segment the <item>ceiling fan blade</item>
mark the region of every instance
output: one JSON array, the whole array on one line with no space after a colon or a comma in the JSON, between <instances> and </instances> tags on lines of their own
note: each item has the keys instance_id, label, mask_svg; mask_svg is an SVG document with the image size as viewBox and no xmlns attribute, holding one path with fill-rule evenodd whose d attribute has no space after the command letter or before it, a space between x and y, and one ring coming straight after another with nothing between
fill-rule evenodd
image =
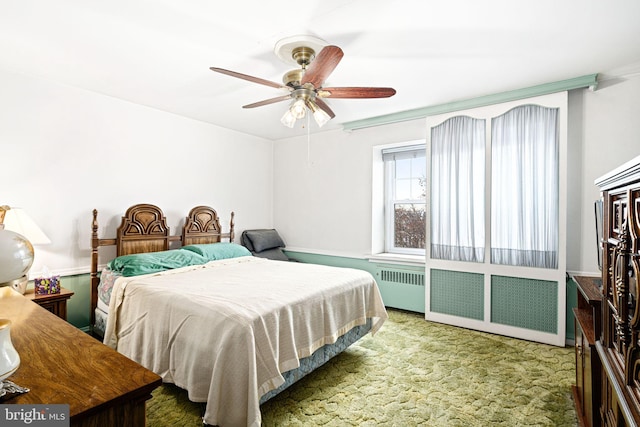
<instances>
[{"instance_id":1,"label":"ceiling fan blade","mask_svg":"<svg viewBox=\"0 0 640 427\"><path fill-rule=\"evenodd\" d=\"M339 47L330 45L323 48L307 68L304 75L301 80L301 84L310 83L316 88L319 88L326 79L336 67L341 60L344 54L342 50Z\"/></svg>"},{"instance_id":2,"label":"ceiling fan blade","mask_svg":"<svg viewBox=\"0 0 640 427\"><path fill-rule=\"evenodd\" d=\"M209 67L212 71L228 75L234 77L246 80L252 82L268 86L277 88L291 89L281 84L260 78L240 73L220 68L214 67Z\"/></svg>"},{"instance_id":3,"label":"ceiling fan blade","mask_svg":"<svg viewBox=\"0 0 640 427\"><path fill-rule=\"evenodd\" d=\"M314 101L318 107L327 113L331 118L332 120L335 116L335 114L327 104L321 99L317 97L316 97Z\"/></svg>"},{"instance_id":4,"label":"ceiling fan blade","mask_svg":"<svg viewBox=\"0 0 640 427\"><path fill-rule=\"evenodd\" d=\"M265 100L243 106L242 108L253 108L283 101L292 99L290 95L285 95L283 96L282 96Z\"/></svg>"},{"instance_id":5,"label":"ceiling fan blade","mask_svg":"<svg viewBox=\"0 0 640 427\"><path fill-rule=\"evenodd\" d=\"M325 98L385 98L393 96L396 92L394 88L374 87L333 87L329 88L323 88L318 91L318 95Z\"/></svg>"}]
</instances>

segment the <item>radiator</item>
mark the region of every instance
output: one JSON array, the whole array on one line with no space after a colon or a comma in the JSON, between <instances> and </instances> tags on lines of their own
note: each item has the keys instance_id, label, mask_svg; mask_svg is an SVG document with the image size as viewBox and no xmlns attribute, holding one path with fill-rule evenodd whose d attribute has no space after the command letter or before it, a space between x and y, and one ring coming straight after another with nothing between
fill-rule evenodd
<instances>
[{"instance_id":1,"label":"radiator","mask_svg":"<svg viewBox=\"0 0 640 427\"><path fill-rule=\"evenodd\" d=\"M423 313L425 312L425 275L424 270L406 270L397 268L379 267L376 271L376 277L385 305L391 307Z\"/></svg>"},{"instance_id":2,"label":"radiator","mask_svg":"<svg viewBox=\"0 0 640 427\"><path fill-rule=\"evenodd\" d=\"M415 285L425 287L425 274L420 272L414 272L402 271L386 269L379 270L380 279L386 282L389 282L397 284Z\"/></svg>"}]
</instances>

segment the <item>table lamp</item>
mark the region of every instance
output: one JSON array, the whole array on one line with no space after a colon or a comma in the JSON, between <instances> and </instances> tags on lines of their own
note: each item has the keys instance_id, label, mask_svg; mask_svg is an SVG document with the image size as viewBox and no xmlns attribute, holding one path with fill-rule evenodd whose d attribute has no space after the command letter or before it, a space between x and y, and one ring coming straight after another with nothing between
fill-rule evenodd
<instances>
[{"instance_id":1,"label":"table lamp","mask_svg":"<svg viewBox=\"0 0 640 427\"><path fill-rule=\"evenodd\" d=\"M49 239L29 216L20 208L13 208L5 205L0 207L0 287L10 286L22 294L25 293L28 280L28 273L34 259L33 245L52 243Z\"/></svg>"}]
</instances>

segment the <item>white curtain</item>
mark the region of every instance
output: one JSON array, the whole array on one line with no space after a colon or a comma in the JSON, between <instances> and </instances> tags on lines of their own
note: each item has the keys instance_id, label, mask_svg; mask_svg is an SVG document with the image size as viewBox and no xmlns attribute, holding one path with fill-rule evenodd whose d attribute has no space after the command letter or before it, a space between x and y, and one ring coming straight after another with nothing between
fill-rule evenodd
<instances>
[{"instance_id":1,"label":"white curtain","mask_svg":"<svg viewBox=\"0 0 640 427\"><path fill-rule=\"evenodd\" d=\"M450 260L484 262L485 233L484 229L485 193L485 120L477 119L466 116L456 116L431 129L431 198L431 258Z\"/></svg>"},{"instance_id":2,"label":"white curtain","mask_svg":"<svg viewBox=\"0 0 640 427\"><path fill-rule=\"evenodd\" d=\"M500 116L492 119L492 163L491 230L491 263L498 264L550 268L557 268L559 209L559 164L558 109L531 105L524 105L515 108Z\"/></svg>"}]
</instances>

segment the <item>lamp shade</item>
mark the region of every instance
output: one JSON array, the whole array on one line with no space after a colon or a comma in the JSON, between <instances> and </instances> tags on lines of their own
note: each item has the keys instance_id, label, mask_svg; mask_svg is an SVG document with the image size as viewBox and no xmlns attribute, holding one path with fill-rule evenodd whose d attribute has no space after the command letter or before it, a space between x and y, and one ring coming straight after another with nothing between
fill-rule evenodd
<instances>
[{"instance_id":1,"label":"lamp shade","mask_svg":"<svg viewBox=\"0 0 640 427\"><path fill-rule=\"evenodd\" d=\"M331 116L324 111L320 108L318 106L313 100L308 100L307 104L309 108L312 112L315 120L319 127L321 127L325 124L330 120L331 120Z\"/></svg>"},{"instance_id":2,"label":"lamp shade","mask_svg":"<svg viewBox=\"0 0 640 427\"><path fill-rule=\"evenodd\" d=\"M6 210L3 221L5 230L13 231L23 236L30 241L32 245L37 245L50 244L51 241L25 211L21 208L10 207L12 208Z\"/></svg>"},{"instance_id":3,"label":"lamp shade","mask_svg":"<svg viewBox=\"0 0 640 427\"><path fill-rule=\"evenodd\" d=\"M295 116L291 113L290 109L287 109L285 113L282 117L281 119L281 123L290 128L293 128L295 124L296 120Z\"/></svg>"}]
</instances>

